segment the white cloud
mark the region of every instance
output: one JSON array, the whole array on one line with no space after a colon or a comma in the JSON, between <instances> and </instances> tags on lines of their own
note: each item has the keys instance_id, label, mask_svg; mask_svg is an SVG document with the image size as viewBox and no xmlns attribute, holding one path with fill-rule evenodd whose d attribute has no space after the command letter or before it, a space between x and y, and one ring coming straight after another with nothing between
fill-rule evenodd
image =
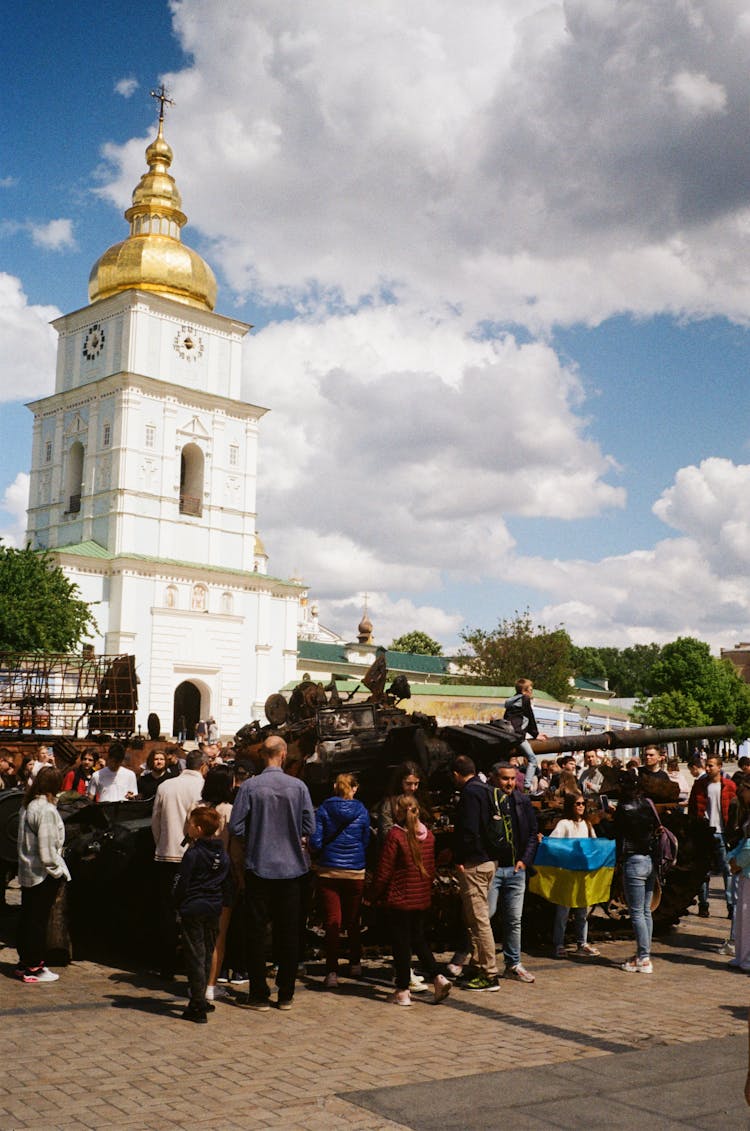
<instances>
[{"instance_id":1,"label":"white cloud","mask_svg":"<svg viewBox=\"0 0 750 1131\"><path fill-rule=\"evenodd\" d=\"M677 100L694 118L724 112L727 104L727 94L724 87L710 80L706 74L681 71L672 78L669 87Z\"/></svg>"},{"instance_id":2,"label":"white cloud","mask_svg":"<svg viewBox=\"0 0 750 1131\"><path fill-rule=\"evenodd\" d=\"M452 613L435 606L419 604L405 598L394 600L384 591L368 592L367 604L369 617L373 623L373 638L375 643L387 646L398 636L417 627L447 646L457 644L459 631L465 626L461 613ZM320 599L320 622L343 636L346 641L356 640L356 630L363 611L363 599L361 595L352 595L341 599Z\"/></svg>"},{"instance_id":3,"label":"white cloud","mask_svg":"<svg viewBox=\"0 0 750 1131\"><path fill-rule=\"evenodd\" d=\"M54 306L30 305L18 279L0 272L0 401L16 401L49 394L53 389L57 337L49 322L62 313Z\"/></svg>"},{"instance_id":4,"label":"white cloud","mask_svg":"<svg viewBox=\"0 0 750 1131\"><path fill-rule=\"evenodd\" d=\"M7 545L20 547L24 545L26 526L26 510L28 505L30 476L26 473L20 471L13 482L6 487L0 500L0 521L2 525L0 529L0 538Z\"/></svg>"},{"instance_id":5,"label":"white cloud","mask_svg":"<svg viewBox=\"0 0 750 1131\"><path fill-rule=\"evenodd\" d=\"M14 187L18 183L17 178L10 175L8 175L0 178L0 188L7 188Z\"/></svg>"},{"instance_id":6,"label":"white cloud","mask_svg":"<svg viewBox=\"0 0 750 1131\"><path fill-rule=\"evenodd\" d=\"M549 603L539 612L550 624L562 619L579 639L624 644L691 631L714 640L747 632L747 470L720 460L681 470L653 510L680 535L600 562L552 561L518 554L505 520L511 516L584 518L624 504L617 468L589 431L582 382L548 347L502 333L512 323L543 336L553 324L596 324L618 312L750 318L750 158L746 140L750 85L745 55L750 22L739 4L676 0L476 0L459 8L453 0L384 0L376 5L331 5L325 1L173 0L175 29L192 65L165 79L178 104L166 127L188 216L209 242L204 250L236 293L262 302L296 305L297 321L270 325L248 342L248 397L275 409L263 424L258 512L274 570L289 572L299 564L334 619L350 615L363 589L380 596L383 622L395 633L415 627L414 611L437 617L418 597L446 577L535 585ZM147 137L105 150L112 172L103 192L123 209L143 170ZM411 595L389 605L386 590Z\"/></svg>"},{"instance_id":7,"label":"white cloud","mask_svg":"<svg viewBox=\"0 0 750 1131\"><path fill-rule=\"evenodd\" d=\"M674 484L663 493L652 509L667 524L680 531L682 536L665 539L652 548L592 561L547 561L520 557L506 560L507 578L536 586L554 599L538 613L549 623L563 621L576 640L621 645L646 640L666 641L681 633L709 639L717 648L745 636L750 618L750 587L746 581L750 570L750 465L736 465L725 459L712 458L678 471Z\"/></svg>"},{"instance_id":8,"label":"white cloud","mask_svg":"<svg viewBox=\"0 0 750 1131\"><path fill-rule=\"evenodd\" d=\"M114 86L114 91L128 100L139 88L139 82L134 76L128 77L124 77L117 81Z\"/></svg>"},{"instance_id":9,"label":"white cloud","mask_svg":"<svg viewBox=\"0 0 750 1131\"><path fill-rule=\"evenodd\" d=\"M576 518L624 505L624 490L607 482L614 464L586 434L586 424L575 411L583 394L575 371L564 369L552 349L539 343L519 345L511 335L484 341L470 335L457 315L431 319L405 306L388 305L351 314L271 324L248 341L246 398L274 408L263 424L258 509L274 570L292 570L301 560L317 594L336 596L354 591L393 588L414 592L439 585L442 571L475 579L497 573L498 563L514 545L504 520L510 515Z\"/></svg>"},{"instance_id":10,"label":"white cloud","mask_svg":"<svg viewBox=\"0 0 750 1131\"><path fill-rule=\"evenodd\" d=\"M574 0L478 0L460 9L450 0L386 0L367 9L303 0L270 6L264 0L186 0L174 5L175 29L194 64L166 78L179 106L167 124L189 218L213 241L212 254L235 289L274 301L314 302L338 296L353 304L386 288L434 310L447 303L471 319L520 322L536 332L556 322L597 322L616 312L725 313L734 318L750 318L750 228L750 153L745 143L750 76L745 65L746 23L738 5L636 0L621 4ZM115 168L107 193L123 207L142 170L145 138L106 151Z\"/></svg>"},{"instance_id":11,"label":"white cloud","mask_svg":"<svg viewBox=\"0 0 750 1131\"><path fill-rule=\"evenodd\" d=\"M73 230L72 220L65 218L52 219L44 224L30 222L26 225L31 235L33 243L37 246L50 250L63 250L72 248L76 246Z\"/></svg>"}]
</instances>

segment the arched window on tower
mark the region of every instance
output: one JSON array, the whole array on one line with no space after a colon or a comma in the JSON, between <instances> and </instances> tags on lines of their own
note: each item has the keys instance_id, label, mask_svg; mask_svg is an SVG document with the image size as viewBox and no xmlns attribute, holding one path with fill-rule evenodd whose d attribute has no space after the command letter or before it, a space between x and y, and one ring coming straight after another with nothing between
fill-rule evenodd
<instances>
[{"instance_id":1,"label":"arched window on tower","mask_svg":"<svg viewBox=\"0 0 750 1131\"><path fill-rule=\"evenodd\" d=\"M201 584L196 584L193 588L191 606L192 610L202 612L206 611L207 607L207 588Z\"/></svg>"},{"instance_id":2,"label":"arched window on tower","mask_svg":"<svg viewBox=\"0 0 750 1131\"><path fill-rule=\"evenodd\" d=\"M221 601L222 613L227 614L233 614L233 596L231 592L225 591L222 595Z\"/></svg>"},{"instance_id":3,"label":"arched window on tower","mask_svg":"<svg viewBox=\"0 0 750 1131\"><path fill-rule=\"evenodd\" d=\"M177 587L173 585L168 585L165 591L165 607L171 609L177 608L178 598L178 592Z\"/></svg>"},{"instance_id":4,"label":"arched window on tower","mask_svg":"<svg viewBox=\"0 0 750 1131\"><path fill-rule=\"evenodd\" d=\"M188 443L183 447L181 455L180 484L180 500L179 513L201 518L204 484L204 454L198 445L194 443Z\"/></svg>"},{"instance_id":5,"label":"arched window on tower","mask_svg":"<svg viewBox=\"0 0 750 1131\"><path fill-rule=\"evenodd\" d=\"M76 441L70 447L67 460L65 497L67 505L65 513L74 514L80 513L83 478L84 450L82 442Z\"/></svg>"}]
</instances>

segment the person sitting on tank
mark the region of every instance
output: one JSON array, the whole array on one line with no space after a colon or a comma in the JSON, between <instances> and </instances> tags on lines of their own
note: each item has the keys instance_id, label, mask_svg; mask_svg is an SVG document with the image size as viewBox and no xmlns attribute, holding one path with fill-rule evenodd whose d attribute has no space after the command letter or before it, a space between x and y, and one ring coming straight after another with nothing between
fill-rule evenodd
<instances>
[{"instance_id":1,"label":"person sitting on tank","mask_svg":"<svg viewBox=\"0 0 750 1131\"><path fill-rule=\"evenodd\" d=\"M418 764L412 761L405 761L394 769L385 796L376 810L377 832L379 843L383 844L388 833L396 822L395 814L396 802L401 795L415 796L419 805L421 822L429 827L434 819L424 772Z\"/></svg>"}]
</instances>

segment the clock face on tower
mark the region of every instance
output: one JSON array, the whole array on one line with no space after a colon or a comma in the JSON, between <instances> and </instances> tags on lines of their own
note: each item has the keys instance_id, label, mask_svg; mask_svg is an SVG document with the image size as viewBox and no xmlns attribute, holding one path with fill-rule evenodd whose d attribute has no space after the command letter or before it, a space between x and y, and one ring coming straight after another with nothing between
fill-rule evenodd
<instances>
[{"instance_id":1,"label":"clock face on tower","mask_svg":"<svg viewBox=\"0 0 750 1131\"><path fill-rule=\"evenodd\" d=\"M84 338L82 351L85 359L90 360L94 360L101 352L103 348L105 340L105 332L99 323L94 323L87 331Z\"/></svg>"},{"instance_id":2,"label":"clock face on tower","mask_svg":"<svg viewBox=\"0 0 750 1131\"><path fill-rule=\"evenodd\" d=\"M183 360L190 361L198 361L202 355L204 350L204 342L196 328L183 323L175 336L173 344L174 349Z\"/></svg>"}]
</instances>

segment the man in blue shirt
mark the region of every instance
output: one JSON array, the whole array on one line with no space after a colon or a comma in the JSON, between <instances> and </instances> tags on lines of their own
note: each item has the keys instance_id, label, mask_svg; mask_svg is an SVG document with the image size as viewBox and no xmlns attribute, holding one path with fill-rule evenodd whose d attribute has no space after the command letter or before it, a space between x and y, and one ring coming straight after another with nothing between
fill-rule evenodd
<instances>
[{"instance_id":1,"label":"man in blue shirt","mask_svg":"<svg viewBox=\"0 0 750 1131\"><path fill-rule=\"evenodd\" d=\"M269 989L265 973L265 942L267 923L271 922L278 961L278 1005L280 1009L291 1009L299 956L303 882L309 868L303 840L312 834L316 823L313 806L306 784L282 771L287 752L286 743L279 736L270 736L265 742L261 752L265 763L262 773L245 781L240 787L232 809L230 832L244 842L245 880L245 899L248 934L249 1007L268 1011Z\"/></svg>"}]
</instances>

